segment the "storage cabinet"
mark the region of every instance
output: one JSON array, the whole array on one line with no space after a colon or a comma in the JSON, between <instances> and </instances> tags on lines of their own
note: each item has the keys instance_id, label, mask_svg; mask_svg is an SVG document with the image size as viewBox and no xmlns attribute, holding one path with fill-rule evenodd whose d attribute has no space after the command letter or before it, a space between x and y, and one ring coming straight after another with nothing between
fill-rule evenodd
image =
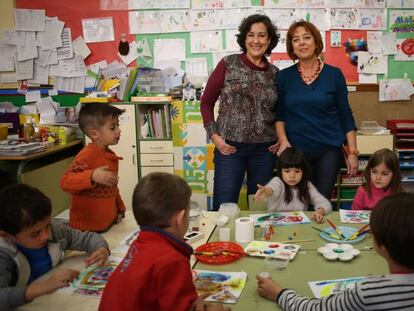
<instances>
[{"instance_id":1,"label":"storage cabinet","mask_svg":"<svg viewBox=\"0 0 414 311\"><path fill-rule=\"evenodd\" d=\"M134 101L134 96L132 100L137 109L137 137L139 148L139 176L140 178L152 172L163 172L174 173L174 162L171 125L170 112L170 101Z\"/></svg>"}]
</instances>

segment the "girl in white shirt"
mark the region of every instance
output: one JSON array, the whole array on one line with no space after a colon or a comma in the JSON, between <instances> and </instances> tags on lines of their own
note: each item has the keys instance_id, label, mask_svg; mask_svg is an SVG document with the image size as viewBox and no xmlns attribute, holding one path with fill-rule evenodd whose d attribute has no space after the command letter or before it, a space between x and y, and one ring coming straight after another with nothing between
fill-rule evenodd
<instances>
[{"instance_id":1,"label":"girl in white shirt","mask_svg":"<svg viewBox=\"0 0 414 311\"><path fill-rule=\"evenodd\" d=\"M291 147L284 150L279 157L277 161L277 165L278 177L274 177L266 186L258 185L258 189L255 195L255 200L260 201L264 200L268 201L268 211L300 211L308 210L310 204L312 204L315 211L311 217L318 223L322 223L325 215L329 213L332 209L330 202L324 196L319 193L315 187L309 180L309 175L307 165L303 154L295 148Z\"/></svg>"}]
</instances>

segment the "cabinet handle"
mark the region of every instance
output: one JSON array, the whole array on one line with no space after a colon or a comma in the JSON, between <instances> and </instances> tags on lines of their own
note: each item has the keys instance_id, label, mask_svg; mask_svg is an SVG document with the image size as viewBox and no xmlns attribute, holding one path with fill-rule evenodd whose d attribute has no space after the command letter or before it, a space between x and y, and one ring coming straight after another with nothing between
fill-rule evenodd
<instances>
[{"instance_id":1,"label":"cabinet handle","mask_svg":"<svg viewBox=\"0 0 414 311\"><path fill-rule=\"evenodd\" d=\"M164 160L160 159L159 160L155 160L151 159L150 162L164 162Z\"/></svg>"},{"instance_id":2,"label":"cabinet handle","mask_svg":"<svg viewBox=\"0 0 414 311\"><path fill-rule=\"evenodd\" d=\"M159 150L164 148L162 146L154 147L150 146L150 149L156 149Z\"/></svg>"},{"instance_id":3,"label":"cabinet handle","mask_svg":"<svg viewBox=\"0 0 414 311\"><path fill-rule=\"evenodd\" d=\"M135 167L135 152L132 156L132 162Z\"/></svg>"}]
</instances>

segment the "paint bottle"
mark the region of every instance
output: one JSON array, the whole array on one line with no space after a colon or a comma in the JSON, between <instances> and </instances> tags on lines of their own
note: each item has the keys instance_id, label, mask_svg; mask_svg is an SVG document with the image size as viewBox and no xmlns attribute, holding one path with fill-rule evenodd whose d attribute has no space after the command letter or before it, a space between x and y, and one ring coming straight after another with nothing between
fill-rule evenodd
<instances>
[{"instance_id":1,"label":"paint bottle","mask_svg":"<svg viewBox=\"0 0 414 311\"><path fill-rule=\"evenodd\" d=\"M31 117L27 117L25 126L24 127L24 140L28 142L30 141L34 133L34 128L32 124L32 120Z\"/></svg>"},{"instance_id":2,"label":"paint bottle","mask_svg":"<svg viewBox=\"0 0 414 311\"><path fill-rule=\"evenodd\" d=\"M45 127L42 127L40 131L41 136L41 140L42 142L46 142L47 140L47 132Z\"/></svg>"},{"instance_id":3,"label":"paint bottle","mask_svg":"<svg viewBox=\"0 0 414 311\"><path fill-rule=\"evenodd\" d=\"M58 136L59 140L59 145L66 145L67 141L66 132L65 128L62 126L60 127L59 128Z\"/></svg>"}]
</instances>

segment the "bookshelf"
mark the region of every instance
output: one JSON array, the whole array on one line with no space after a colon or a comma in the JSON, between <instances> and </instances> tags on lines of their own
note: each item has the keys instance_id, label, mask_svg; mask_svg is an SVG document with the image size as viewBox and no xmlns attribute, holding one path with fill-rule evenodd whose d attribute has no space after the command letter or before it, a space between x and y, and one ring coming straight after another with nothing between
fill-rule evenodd
<instances>
[{"instance_id":1,"label":"bookshelf","mask_svg":"<svg viewBox=\"0 0 414 311\"><path fill-rule=\"evenodd\" d=\"M163 172L174 173L174 162L172 138L172 131L170 114L171 98L167 96L165 97L157 97L156 99L149 97L132 97L131 101L136 107L137 140L138 146L138 157L139 179L152 172Z\"/></svg>"}]
</instances>

